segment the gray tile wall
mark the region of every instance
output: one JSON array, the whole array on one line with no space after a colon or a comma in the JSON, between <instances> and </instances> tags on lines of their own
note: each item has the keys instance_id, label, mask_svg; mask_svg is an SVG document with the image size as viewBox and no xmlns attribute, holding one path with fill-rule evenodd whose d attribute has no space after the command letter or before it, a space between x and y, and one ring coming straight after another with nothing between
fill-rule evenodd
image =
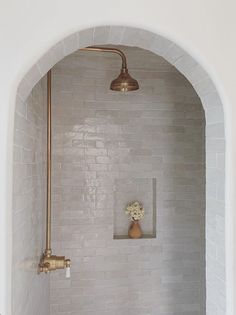
<instances>
[{"instance_id":1,"label":"gray tile wall","mask_svg":"<svg viewBox=\"0 0 236 315\"><path fill-rule=\"evenodd\" d=\"M225 182L225 136L224 132L225 126L223 105L219 95L218 91L209 75L194 58L175 43L157 34L141 29L119 26L100 26L95 28L87 29L77 32L69 36L57 43L47 52L42 57L28 72L24 77L19 85L17 93L25 100L38 80L54 65L67 55L72 53L79 48L95 44L103 45L107 43L117 45L124 44L137 46L151 51L156 54L162 56L179 70L189 80L200 97L205 111L206 119L206 180L207 184L206 191L206 254L206 312L208 315L225 314L226 310L226 303L225 254L225 194L224 190Z\"/></svg>"},{"instance_id":2,"label":"gray tile wall","mask_svg":"<svg viewBox=\"0 0 236 315\"><path fill-rule=\"evenodd\" d=\"M17 98L15 117L14 148L13 195L13 263L12 286L13 290L12 315L49 315L49 280L48 276L41 274L40 277L37 273L37 265L44 246L43 237L45 210L45 185L46 181L45 146L45 113L44 84L42 80L34 89L26 101L22 101L20 97Z\"/></svg>"},{"instance_id":3,"label":"gray tile wall","mask_svg":"<svg viewBox=\"0 0 236 315\"><path fill-rule=\"evenodd\" d=\"M91 52L77 52L67 57L53 68L53 247L56 254L64 254L72 259L72 276L70 280L65 279L64 271L51 273L51 315L136 314L203 315L205 311L205 259L204 220L205 206L204 113L199 99L187 80L163 59L149 52L134 48L125 48L128 58L128 63L131 74L139 81L141 89L128 95L109 91L110 81L119 73L120 61L117 56ZM156 177L157 230L157 239L123 240L113 240L113 234L120 225L118 210L123 217L123 210L116 206L116 198L122 181L142 179L148 180Z\"/></svg>"}]
</instances>

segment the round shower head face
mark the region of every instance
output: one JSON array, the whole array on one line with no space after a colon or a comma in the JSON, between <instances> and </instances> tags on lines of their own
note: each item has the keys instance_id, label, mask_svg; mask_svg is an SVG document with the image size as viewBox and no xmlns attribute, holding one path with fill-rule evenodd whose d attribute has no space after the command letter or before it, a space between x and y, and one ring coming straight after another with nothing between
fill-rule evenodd
<instances>
[{"instance_id":1,"label":"round shower head face","mask_svg":"<svg viewBox=\"0 0 236 315\"><path fill-rule=\"evenodd\" d=\"M130 76L128 72L128 69L124 68L125 69L121 69L121 72L119 76L111 82L110 89L114 91L122 91L120 92L134 91L139 89L139 85L137 81Z\"/></svg>"}]
</instances>

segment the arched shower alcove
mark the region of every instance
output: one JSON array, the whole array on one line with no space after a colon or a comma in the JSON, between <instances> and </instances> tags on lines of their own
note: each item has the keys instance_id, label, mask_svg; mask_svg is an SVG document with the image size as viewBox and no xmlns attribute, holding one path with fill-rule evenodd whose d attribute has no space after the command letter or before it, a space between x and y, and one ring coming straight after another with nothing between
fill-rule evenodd
<instances>
[{"instance_id":1,"label":"arched shower alcove","mask_svg":"<svg viewBox=\"0 0 236 315\"><path fill-rule=\"evenodd\" d=\"M195 89L201 100L205 112L206 126L206 133L205 137L206 145L206 253L206 302L207 314L225 314L225 263L224 244L225 238L224 219L225 205L224 207L225 168L224 163L225 151L224 118L223 108L218 94L213 83L208 75L195 60L178 46L172 42L160 36L147 31L129 27L107 26L84 30L70 36L58 43L39 60L26 75L23 79L18 89L17 96L17 106L23 113L30 104L25 101L35 84L45 75L47 71L66 56L70 55L78 49L91 45L120 45L138 47L149 51L162 57L179 70L189 81ZM45 276L39 277L35 280L35 270L21 272L17 263L14 257L19 257L25 260L30 256L29 252L33 248L27 247L23 256L20 246L13 254L13 272L15 271L16 278L13 277L14 285L23 278L26 286L28 276L39 283L38 287L32 296L37 296L39 292L44 292L43 287L46 281ZM14 217L13 224L13 230L19 229L21 217L19 215L19 220ZM24 202L25 195L14 202ZM14 307L18 306L20 302L20 295L15 303ZM40 254L39 249L34 248L33 250L37 251L36 256ZM34 306L30 305L27 310L34 310ZM196 311L192 310L192 314L200 314ZM29 129L24 131L29 133L33 130ZM26 159L29 152L24 152ZM43 196L43 190L39 195ZM34 220L32 215L30 220ZM22 122L16 121L15 124ZM26 168L23 172L27 172ZM17 254L21 251L21 255Z\"/></svg>"}]
</instances>

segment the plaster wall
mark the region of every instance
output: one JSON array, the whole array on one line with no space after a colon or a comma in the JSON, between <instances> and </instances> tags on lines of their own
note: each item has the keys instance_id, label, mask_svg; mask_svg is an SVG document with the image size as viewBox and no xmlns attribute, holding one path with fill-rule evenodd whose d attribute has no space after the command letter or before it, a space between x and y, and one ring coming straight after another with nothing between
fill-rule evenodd
<instances>
[{"instance_id":1,"label":"plaster wall","mask_svg":"<svg viewBox=\"0 0 236 315\"><path fill-rule=\"evenodd\" d=\"M1 96L0 135L0 155L1 159L0 198L1 203L0 222L0 247L4 257L0 261L0 312L4 314L11 314L11 258L12 248L11 214L12 184L12 152L14 111L17 86L25 74L36 61L57 42L76 31L84 29L94 25L126 25L141 28L161 34L177 43L199 62L212 78L219 93L224 107L226 132L226 218L226 264L227 314L235 314L235 291L236 275L234 265L236 251L235 240L235 216L236 196L235 192L236 184L236 169L235 165L236 155L235 124L236 109L234 105L236 100L234 67L235 68L236 43L232 40L236 22L234 17L235 7L235 1L209 1L201 0L197 2L181 1L131 1L125 3L125 12L123 2L114 4L107 0L102 0L98 2L89 1L83 2L71 1L69 6L67 1L49 1L24 1L3 1L1 9L1 67L0 90ZM26 19L26 15L30 17Z\"/></svg>"},{"instance_id":2,"label":"plaster wall","mask_svg":"<svg viewBox=\"0 0 236 315\"><path fill-rule=\"evenodd\" d=\"M205 307L205 125L204 112L199 98L189 82L171 65L162 58L150 52L137 48L119 46L127 55L130 72L140 83L140 91L125 93L113 92L109 90L110 83L120 69L120 58L112 54L77 51L56 64L52 72L53 114L53 248L55 252L65 255L72 260L71 280L66 280L64 271L52 273L50 282L51 314L54 315L131 314L205 315ZM156 205L156 237L136 240L130 240L127 235L129 222L124 212L127 203L135 199L141 201L147 211L141 225L144 233L152 237L153 197ZM126 239L113 239L117 237L126 235ZM153 192L153 178L157 189Z\"/></svg>"}]
</instances>

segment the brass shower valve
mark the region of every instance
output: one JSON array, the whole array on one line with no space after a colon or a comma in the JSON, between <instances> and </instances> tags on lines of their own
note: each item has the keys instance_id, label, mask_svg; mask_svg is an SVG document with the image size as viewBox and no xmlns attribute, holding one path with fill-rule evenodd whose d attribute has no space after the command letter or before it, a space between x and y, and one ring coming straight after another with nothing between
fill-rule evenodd
<instances>
[{"instance_id":1,"label":"brass shower valve","mask_svg":"<svg viewBox=\"0 0 236 315\"><path fill-rule=\"evenodd\" d=\"M38 268L39 273L42 272L48 273L55 270L60 269L66 269L66 278L69 278L70 276L70 269L71 263L70 259L65 259L65 256L58 256L49 254L45 252L42 256Z\"/></svg>"}]
</instances>

